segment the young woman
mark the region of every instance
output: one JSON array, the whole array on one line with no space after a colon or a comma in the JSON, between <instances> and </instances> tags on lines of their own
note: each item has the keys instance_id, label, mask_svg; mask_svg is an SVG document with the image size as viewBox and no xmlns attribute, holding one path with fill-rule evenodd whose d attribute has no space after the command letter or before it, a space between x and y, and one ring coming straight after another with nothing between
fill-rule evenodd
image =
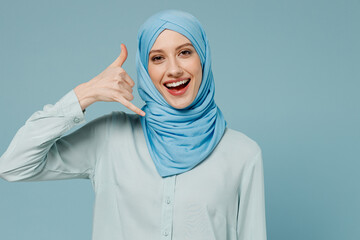
<instances>
[{"instance_id":1,"label":"young woman","mask_svg":"<svg viewBox=\"0 0 360 240\"><path fill-rule=\"evenodd\" d=\"M196 18L186 12L167 10L150 17L139 30L138 37L137 65L139 94L146 104L141 110L132 104L134 82L122 67L127 55L127 48L123 44L121 54L112 64L96 77L72 90L54 105L46 105L43 110L34 113L17 133L9 147L0 160L0 176L9 181L34 181L55 179L86 178L91 179L95 193L95 200L93 230L93 239L120 240L154 239L193 240L266 240L263 171L261 150L255 142L240 132L227 128L223 115L214 100L214 81L212 73L210 49L204 30ZM96 119L69 135L63 136L65 132L84 121L84 110L96 101L118 101L137 114L114 112Z\"/></svg>"}]
</instances>

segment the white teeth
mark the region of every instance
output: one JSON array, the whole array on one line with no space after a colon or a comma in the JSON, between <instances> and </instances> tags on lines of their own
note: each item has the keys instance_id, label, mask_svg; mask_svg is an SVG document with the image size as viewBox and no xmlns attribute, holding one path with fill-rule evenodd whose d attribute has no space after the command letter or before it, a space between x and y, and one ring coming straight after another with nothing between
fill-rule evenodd
<instances>
[{"instance_id":1,"label":"white teeth","mask_svg":"<svg viewBox=\"0 0 360 240\"><path fill-rule=\"evenodd\" d=\"M191 80L189 79L185 79L187 80L184 80L176 82L166 84L167 87L176 87L183 84L187 83L187 82Z\"/></svg>"}]
</instances>

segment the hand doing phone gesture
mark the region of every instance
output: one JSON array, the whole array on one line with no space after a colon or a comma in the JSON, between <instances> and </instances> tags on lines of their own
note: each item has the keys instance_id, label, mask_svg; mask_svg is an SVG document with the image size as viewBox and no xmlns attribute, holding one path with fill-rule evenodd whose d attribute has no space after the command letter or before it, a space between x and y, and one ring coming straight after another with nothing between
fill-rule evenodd
<instances>
[{"instance_id":1,"label":"hand doing phone gesture","mask_svg":"<svg viewBox=\"0 0 360 240\"><path fill-rule=\"evenodd\" d=\"M122 67L123 64L127 58L127 50L125 45L121 43L121 52L117 59L111 64L102 72L88 82L81 84L74 89L75 93L77 96L82 109L83 110L95 102L99 101L112 102L118 102L120 103L132 111L142 116L145 116L145 112L144 112L133 104L131 102L134 98L132 94L135 83L127 73Z\"/></svg>"}]
</instances>

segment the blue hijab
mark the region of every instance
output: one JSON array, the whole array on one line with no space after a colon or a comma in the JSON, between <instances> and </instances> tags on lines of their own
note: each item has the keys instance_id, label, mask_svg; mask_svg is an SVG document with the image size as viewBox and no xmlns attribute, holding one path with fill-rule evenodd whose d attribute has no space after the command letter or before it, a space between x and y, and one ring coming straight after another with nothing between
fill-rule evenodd
<instances>
[{"instance_id":1,"label":"blue hijab","mask_svg":"<svg viewBox=\"0 0 360 240\"><path fill-rule=\"evenodd\" d=\"M146 113L145 117L141 117L141 123L149 151L153 161L160 176L165 177L185 172L190 170L207 158L211 153L219 142L224 133L226 127L226 123L222 113L215 103L214 99L215 87L211 66L211 59L209 43L203 28L198 20L193 16L188 13L176 10L165 10L150 17L140 28L138 34L138 46L136 58L136 62L138 81L138 90L140 97L147 103L141 109ZM196 97L190 105L182 109L177 109L169 105L154 85L148 73L148 68L149 52L158 36L165 29L173 30L187 37L194 47L200 58L202 69L202 81Z\"/></svg>"}]
</instances>

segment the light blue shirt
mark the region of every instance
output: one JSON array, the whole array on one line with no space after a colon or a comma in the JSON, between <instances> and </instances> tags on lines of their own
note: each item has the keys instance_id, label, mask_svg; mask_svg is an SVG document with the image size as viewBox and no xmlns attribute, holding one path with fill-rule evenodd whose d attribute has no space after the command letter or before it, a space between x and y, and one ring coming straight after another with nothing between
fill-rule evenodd
<instances>
[{"instance_id":1,"label":"light blue shirt","mask_svg":"<svg viewBox=\"0 0 360 240\"><path fill-rule=\"evenodd\" d=\"M164 178L160 177L149 154L138 115L115 112L95 119L69 135L62 136L75 125L85 122L85 118L73 89L54 105L46 105L42 111L35 112L18 131L7 150L0 158L0 177L10 181L35 181L78 178L86 178L91 180L95 193L95 199L93 229L93 240L246 240L266 240L266 234L263 166L261 152L258 144L242 133L228 128L214 151L200 164L188 172Z\"/></svg>"}]
</instances>

